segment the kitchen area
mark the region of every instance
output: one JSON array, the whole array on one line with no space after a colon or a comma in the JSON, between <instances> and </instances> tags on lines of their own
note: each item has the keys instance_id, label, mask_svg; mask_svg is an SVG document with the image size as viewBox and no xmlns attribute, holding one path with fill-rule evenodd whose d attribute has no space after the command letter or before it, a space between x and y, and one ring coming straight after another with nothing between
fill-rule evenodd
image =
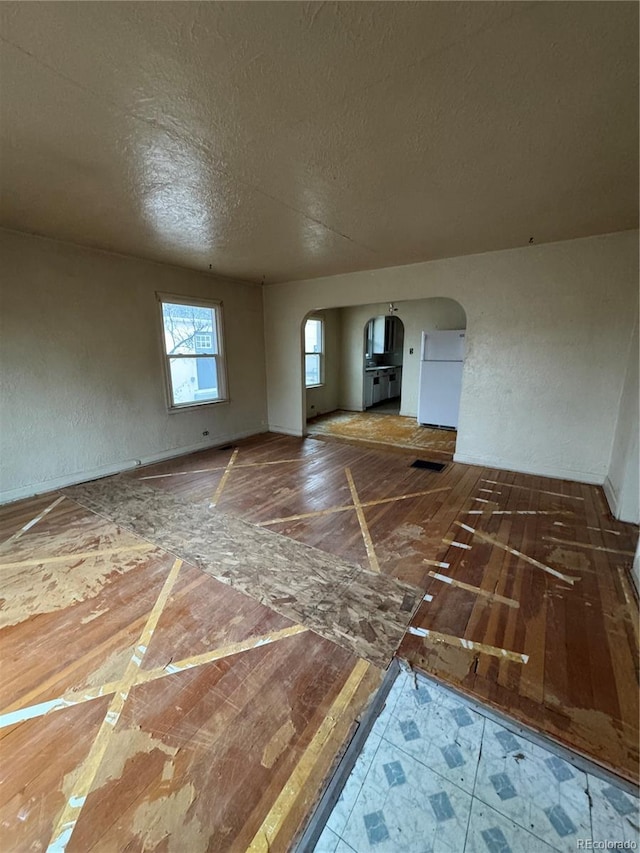
<instances>
[{"instance_id":1,"label":"kitchen area","mask_svg":"<svg viewBox=\"0 0 640 853\"><path fill-rule=\"evenodd\" d=\"M400 408L404 336L404 326L400 318L391 313L374 317L368 321L365 331L363 376L364 408L382 414L399 414Z\"/></svg>"},{"instance_id":2,"label":"kitchen area","mask_svg":"<svg viewBox=\"0 0 640 853\"><path fill-rule=\"evenodd\" d=\"M381 302L323 310L313 314L324 320L324 385L306 388L307 435L414 448L438 454L438 458L452 458L456 441L455 421L448 419L449 412L434 412L431 405L441 399L431 386L434 379L436 389L460 387L447 372L447 382L440 382L442 371L453 373L455 379L461 379L461 364L447 364L464 359L464 343L460 346L460 334L465 332L466 316L463 308L455 301L442 296L399 303ZM435 345L434 333L455 336L453 351ZM445 429L432 427L450 426Z\"/></svg>"}]
</instances>

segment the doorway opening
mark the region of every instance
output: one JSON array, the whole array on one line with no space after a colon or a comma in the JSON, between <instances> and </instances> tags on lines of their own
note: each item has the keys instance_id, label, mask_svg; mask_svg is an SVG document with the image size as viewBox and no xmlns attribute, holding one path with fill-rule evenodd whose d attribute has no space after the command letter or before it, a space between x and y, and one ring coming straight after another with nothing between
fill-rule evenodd
<instances>
[{"instance_id":1,"label":"doorway opening","mask_svg":"<svg viewBox=\"0 0 640 853\"><path fill-rule=\"evenodd\" d=\"M303 405L305 433L313 438L371 444L391 449L419 451L419 457L439 461L452 459L458 431L439 428L447 421L430 419L427 423L420 418L419 403L422 396L421 374L424 370L424 334L466 329L466 313L459 303L447 297L428 297L423 299L369 304L317 310L304 317L301 333L309 319L323 318L321 386L303 378ZM308 349L303 343L303 360Z\"/></svg>"},{"instance_id":2,"label":"doorway opening","mask_svg":"<svg viewBox=\"0 0 640 853\"><path fill-rule=\"evenodd\" d=\"M365 325L363 355L363 392L364 410L376 414L399 415L401 408L402 374L404 339L404 323L395 313L396 307L391 302L389 314L371 317Z\"/></svg>"}]
</instances>

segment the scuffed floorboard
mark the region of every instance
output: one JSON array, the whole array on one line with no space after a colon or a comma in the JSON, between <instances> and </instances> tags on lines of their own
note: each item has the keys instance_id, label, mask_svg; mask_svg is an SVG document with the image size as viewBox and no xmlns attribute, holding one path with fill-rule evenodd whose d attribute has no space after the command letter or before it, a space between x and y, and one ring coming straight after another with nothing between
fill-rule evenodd
<instances>
[{"instance_id":1,"label":"scuffed floorboard","mask_svg":"<svg viewBox=\"0 0 640 853\"><path fill-rule=\"evenodd\" d=\"M411 467L412 456L359 446L270 435L244 441L233 448L214 450L132 471L128 476L203 506L217 490L217 509L367 567L374 552L380 572L418 586L426 595L415 615L398 654L416 666L540 732L637 785L638 776L638 606L629 575L639 527L612 519L600 487L449 462L441 473ZM218 480L233 456L234 462L222 490ZM358 507L352 499L350 483L354 485ZM382 425L390 418L376 416Z\"/></svg>"},{"instance_id":2,"label":"scuffed floorboard","mask_svg":"<svg viewBox=\"0 0 640 853\"><path fill-rule=\"evenodd\" d=\"M82 505L196 566L285 616L302 624L361 658L381 667L386 667L397 648L420 598L417 588L393 578L368 571L313 548L203 505L198 505L123 477L115 477L65 489L65 494Z\"/></svg>"},{"instance_id":3,"label":"scuffed floorboard","mask_svg":"<svg viewBox=\"0 0 640 853\"><path fill-rule=\"evenodd\" d=\"M627 575L639 529L612 520L598 487L449 463L442 473L412 468L408 455L333 443L263 435L238 445L171 460L69 492L92 497L96 512L119 519L127 529L56 493L0 508L0 558L5 600L0 603L0 750L1 754L0 821L3 843L9 850L44 850L53 840L70 851L249 851L280 853L289 850L377 686L405 627L401 658L635 783L638 768L637 603ZM175 559L187 555L203 568Z\"/></svg>"},{"instance_id":4,"label":"scuffed floorboard","mask_svg":"<svg viewBox=\"0 0 640 853\"><path fill-rule=\"evenodd\" d=\"M2 673L0 719L1 776L0 821L3 849L17 851L53 849L74 852L161 849L169 853L262 850L285 853L291 846L355 724L381 680L383 671L160 549L150 546L66 498L48 516L2 550L3 571L7 572L0 639ZM5 541L41 510L41 498L0 510L0 541Z\"/></svg>"}]
</instances>

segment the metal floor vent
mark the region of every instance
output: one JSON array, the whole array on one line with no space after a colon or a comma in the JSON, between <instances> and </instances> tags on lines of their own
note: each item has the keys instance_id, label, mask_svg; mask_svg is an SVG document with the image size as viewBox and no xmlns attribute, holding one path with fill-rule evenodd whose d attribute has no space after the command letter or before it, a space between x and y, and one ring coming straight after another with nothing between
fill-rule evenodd
<instances>
[{"instance_id":1,"label":"metal floor vent","mask_svg":"<svg viewBox=\"0 0 640 853\"><path fill-rule=\"evenodd\" d=\"M419 459L416 459L410 466L416 468L432 470L437 472L441 472L446 466L446 464L442 463Z\"/></svg>"}]
</instances>

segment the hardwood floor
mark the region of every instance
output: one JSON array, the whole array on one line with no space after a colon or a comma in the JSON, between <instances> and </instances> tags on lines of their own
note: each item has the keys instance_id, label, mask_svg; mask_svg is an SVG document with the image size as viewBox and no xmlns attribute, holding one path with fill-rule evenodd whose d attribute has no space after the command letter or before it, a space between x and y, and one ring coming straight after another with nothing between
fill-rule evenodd
<instances>
[{"instance_id":1,"label":"hardwood floor","mask_svg":"<svg viewBox=\"0 0 640 853\"><path fill-rule=\"evenodd\" d=\"M379 571L421 588L431 600L422 602L403 641L398 654L413 665L513 717L638 784L638 704L637 601L628 575L638 534L637 526L616 522L608 512L602 490L594 486L451 463L440 473L410 467L415 455L343 444L269 436L243 443L218 497L217 508L374 570L345 473L349 469ZM203 501L218 484L221 472L187 473L202 466L203 457L192 457L135 473L157 488L180 493L186 500ZM231 459L231 449L206 457L222 466Z\"/></svg>"},{"instance_id":2,"label":"hardwood floor","mask_svg":"<svg viewBox=\"0 0 640 853\"><path fill-rule=\"evenodd\" d=\"M62 849L68 839L68 851L165 849L197 851L287 850L305 819L361 711L382 679L381 670L193 567L65 499L3 551L2 670L0 835L6 850ZM0 535L4 542L54 502L51 495L2 509Z\"/></svg>"},{"instance_id":3,"label":"hardwood floor","mask_svg":"<svg viewBox=\"0 0 640 853\"><path fill-rule=\"evenodd\" d=\"M196 566L217 579L254 598L286 617L303 623L306 627L376 665L386 667L402 637L418 602L418 589L383 574L370 572L313 548L221 512L210 504L199 505L124 478L73 486L65 492L80 503Z\"/></svg>"},{"instance_id":4,"label":"hardwood floor","mask_svg":"<svg viewBox=\"0 0 640 853\"><path fill-rule=\"evenodd\" d=\"M68 850L288 850L395 651L411 664L503 712L637 784L638 752L638 606L628 575L638 530L610 518L599 487L449 463L441 473L410 467L415 454L267 434L224 449L203 452L0 509L4 601L0 610L2 756L1 835L8 850L32 850L68 838Z\"/></svg>"}]
</instances>

